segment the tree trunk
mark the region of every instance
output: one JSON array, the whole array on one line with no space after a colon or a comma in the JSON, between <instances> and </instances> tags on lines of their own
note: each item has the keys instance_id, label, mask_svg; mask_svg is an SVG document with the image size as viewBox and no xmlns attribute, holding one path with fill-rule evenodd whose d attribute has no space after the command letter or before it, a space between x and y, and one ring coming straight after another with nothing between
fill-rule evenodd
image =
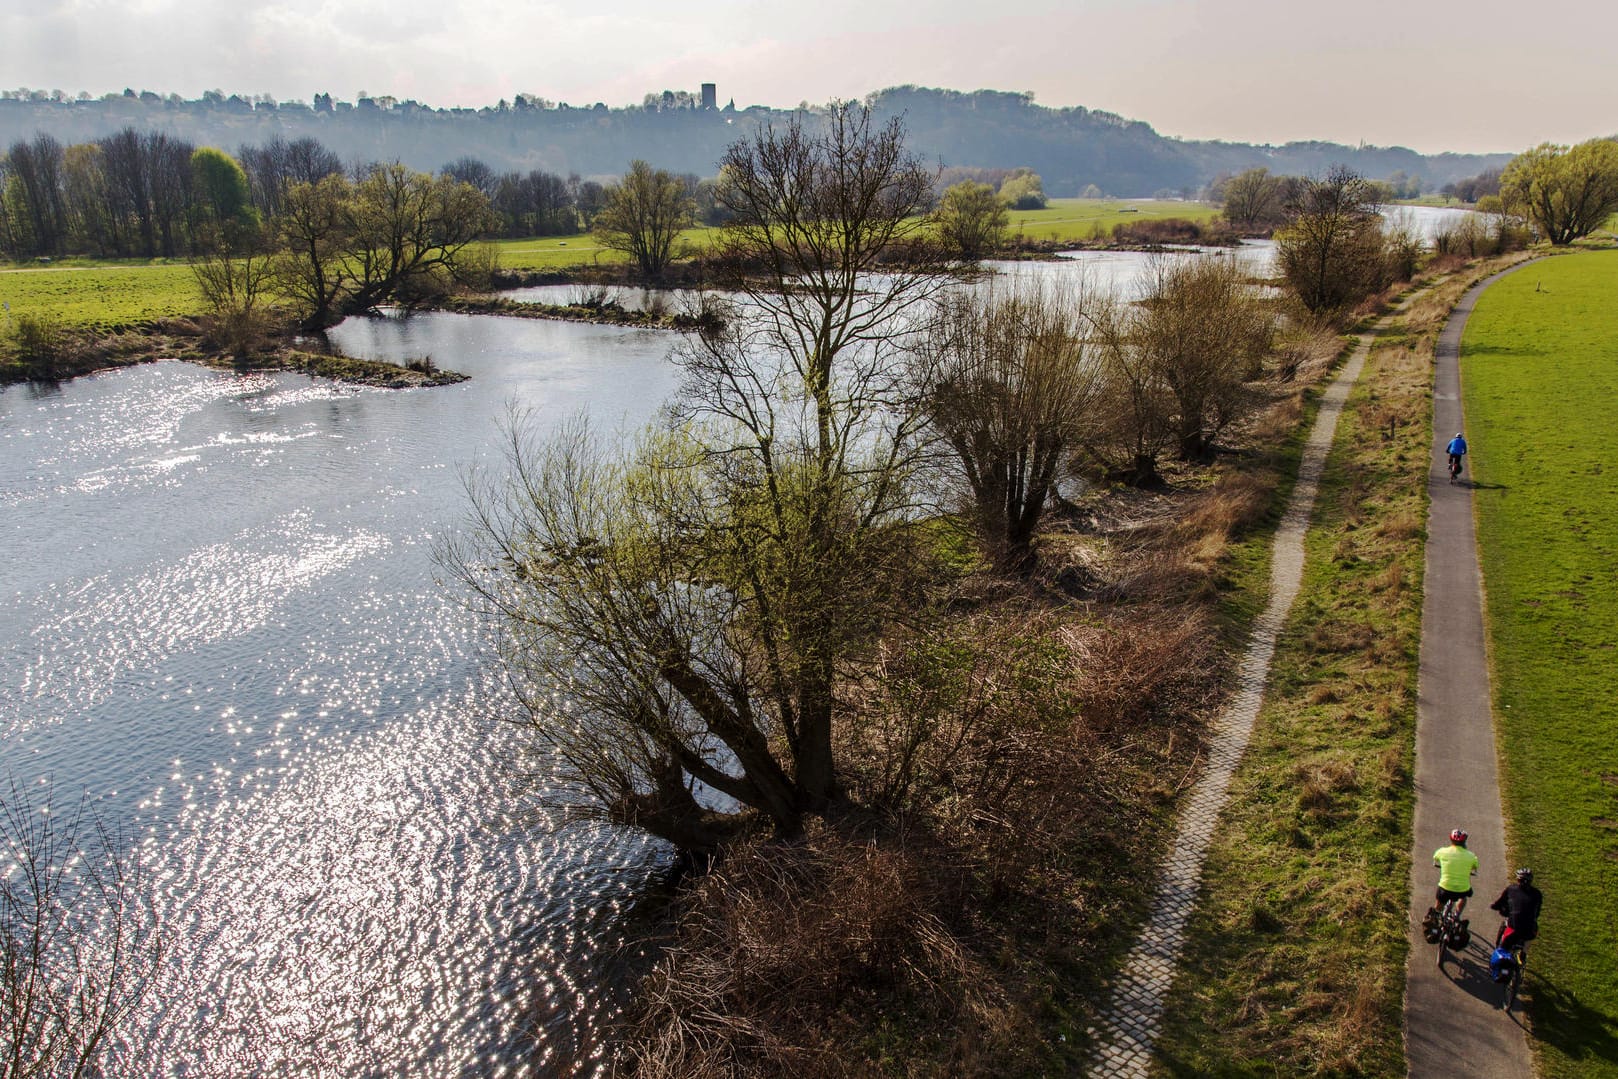
<instances>
[{"instance_id":1,"label":"tree trunk","mask_svg":"<svg viewBox=\"0 0 1618 1079\"><path fill-rule=\"evenodd\" d=\"M737 819L704 810L692 796L686 783L685 773L676 762L669 761L656 776L656 788L651 792L622 795L609 808L610 819L617 823L642 829L668 841L684 852L700 855L712 855L737 832Z\"/></svg>"}]
</instances>

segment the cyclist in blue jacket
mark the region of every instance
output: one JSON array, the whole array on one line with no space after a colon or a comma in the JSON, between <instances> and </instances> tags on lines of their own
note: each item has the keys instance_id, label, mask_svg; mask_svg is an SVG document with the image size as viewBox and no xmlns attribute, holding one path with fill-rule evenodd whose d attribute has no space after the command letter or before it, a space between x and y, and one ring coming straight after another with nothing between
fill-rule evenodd
<instances>
[{"instance_id":1,"label":"cyclist in blue jacket","mask_svg":"<svg viewBox=\"0 0 1618 1079\"><path fill-rule=\"evenodd\" d=\"M1467 454L1468 450L1466 441L1461 433L1457 432L1454 438L1448 443L1447 450L1450 466L1455 472L1459 472L1462 458Z\"/></svg>"}]
</instances>

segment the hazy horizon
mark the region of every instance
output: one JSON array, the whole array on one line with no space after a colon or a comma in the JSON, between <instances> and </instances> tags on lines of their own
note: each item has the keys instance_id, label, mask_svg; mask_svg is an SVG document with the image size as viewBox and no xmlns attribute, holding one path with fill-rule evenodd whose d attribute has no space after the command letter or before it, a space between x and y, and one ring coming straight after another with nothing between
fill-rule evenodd
<instances>
[{"instance_id":1,"label":"hazy horizon","mask_svg":"<svg viewBox=\"0 0 1618 1079\"><path fill-rule=\"evenodd\" d=\"M1618 31L1618 6L1596 0L1548 0L1534 9L1557 49L1524 50L1521 6L1486 0L1450 13L1382 0L1359 4L1351 17L1304 11L1288 0L1100 0L1030 4L1016 19L980 17L981 5L937 0L923 24L890 0L829 0L817 6L768 10L734 0L705 0L674 10L637 0L581 16L549 3L511 9L471 0L334 3L330 0L291 0L248 8L188 0L151 0L128 7L102 0L48 0L0 12L0 63L11 86L101 95L129 88L198 99L205 90L306 101L322 91L342 100L385 95L438 107L483 107L522 93L577 104L637 105L646 93L717 83L720 102L784 108L909 84L959 90L1031 91L1043 106L1083 106L1146 122L1167 137L1275 144L1303 140L1406 147L1423 152L1516 152L1543 141L1571 142L1618 133L1618 69L1606 56Z\"/></svg>"}]
</instances>

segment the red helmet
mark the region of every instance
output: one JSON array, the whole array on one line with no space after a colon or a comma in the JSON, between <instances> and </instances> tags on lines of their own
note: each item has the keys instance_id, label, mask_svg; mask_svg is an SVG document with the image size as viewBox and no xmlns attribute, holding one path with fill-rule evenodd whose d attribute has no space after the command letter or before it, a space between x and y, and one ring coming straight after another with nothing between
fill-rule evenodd
<instances>
[{"instance_id":1,"label":"red helmet","mask_svg":"<svg viewBox=\"0 0 1618 1079\"><path fill-rule=\"evenodd\" d=\"M1468 838L1468 833L1461 829L1457 828L1452 830L1449 837L1452 843L1464 845Z\"/></svg>"}]
</instances>

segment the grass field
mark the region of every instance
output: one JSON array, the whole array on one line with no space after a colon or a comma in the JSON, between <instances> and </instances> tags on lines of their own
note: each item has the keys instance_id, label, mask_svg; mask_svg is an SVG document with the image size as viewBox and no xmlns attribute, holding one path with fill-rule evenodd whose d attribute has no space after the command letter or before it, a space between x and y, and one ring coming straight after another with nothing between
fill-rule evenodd
<instances>
[{"instance_id":1,"label":"grass field","mask_svg":"<svg viewBox=\"0 0 1618 1079\"><path fill-rule=\"evenodd\" d=\"M1217 215L1218 209L1208 204L1170 200L1052 199L1045 210L1010 211L1009 235L1020 232L1029 240L1088 241L1098 233L1109 237L1114 224L1176 217L1204 223ZM620 263L627 260L624 254L603 248L589 233L571 237L498 241L493 244L501 268L517 270L547 270L599 263ZM699 252L706 247L714 230L705 227L684 230L676 242L676 250Z\"/></svg>"},{"instance_id":2,"label":"grass field","mask_svg":"<svg viewBox=\"0 0 1618 1079\"><path fill-rule=\"evenodd\" d=\"M190 269L182 262L158 262L75 260L46 267L0 268L0 302L10 304L10 314L49 312L67 327L103 328L163 317L198 314L200 303ZM1205 222L1216 214L1214 206L1180 201L1053 199L1045 210L1010 212L1011 230L1034 240L1088 240L1098 231L1108 235L1116 223L1176 217ZM584 265L624 263L628 256L605 248L589 233L567 237L497 241L491 244L499 267L510 270L558 270ZM705 249L715 230L704 227L685 230L676 241L676 252L699 252Z\"/></svg>"},{"instance_id":3,"label":"grass field","mask_svg":"<svg viewBox=\"0 0 1618 1079\"><path fill-rule=\"evenodd\" d=\"M508 270L557 270L583 265L624 263L628 257L623 253L602 247L592 235L587 233L566 237L501 240L490 243L499 267ZM682 234L677 244L693 245L700 242L699 237L704 230L692 229Z\"/></svg>"},{"instance_id":4,"label":"grass field","mask_svg":"<svg viewBox=\"0 0 1618 1079\"><path fill-rule=\"evenodd\" d=\"M50 315L65 327L108 328L163 317L196 314L202 306L191 269L184 263L107 262L0 270L0 302L9 305L9 311L0 307L0 323L26 313Z\"/></svg>"},{"instance_id":5,"label":"grass field","mask_svg":"<svg viewBox=\"0 0 1618 1079\"><path fill-rule=\"evenodd\" d=\"M1115 224L1175 218L1204 223L1218 214L1218 209L1210 204L1175 200L1052 199L1044 210L1010 211L1010 234L1020 232L1029 240L1059 240L1088 241L1098 234L1108 238Z\"/></svg>"},{"instance_id":6,"label":"grass field","mask_svg":"<svg viewBox=\"0 0 1618 1079\"><path fill-rule=\"evenodd\" d=\"M1525 990L1544 1073L1556 1077L1618 1076L1618 590L1618 466L1609 461L1618 414L1618 252L1590 252L1543 260L1495 284L1480 298L1462 344L1462 377L1486 603L1510 847L1515 863L1531 865L1547 896Z\"/></svg>"}]
</instances>

